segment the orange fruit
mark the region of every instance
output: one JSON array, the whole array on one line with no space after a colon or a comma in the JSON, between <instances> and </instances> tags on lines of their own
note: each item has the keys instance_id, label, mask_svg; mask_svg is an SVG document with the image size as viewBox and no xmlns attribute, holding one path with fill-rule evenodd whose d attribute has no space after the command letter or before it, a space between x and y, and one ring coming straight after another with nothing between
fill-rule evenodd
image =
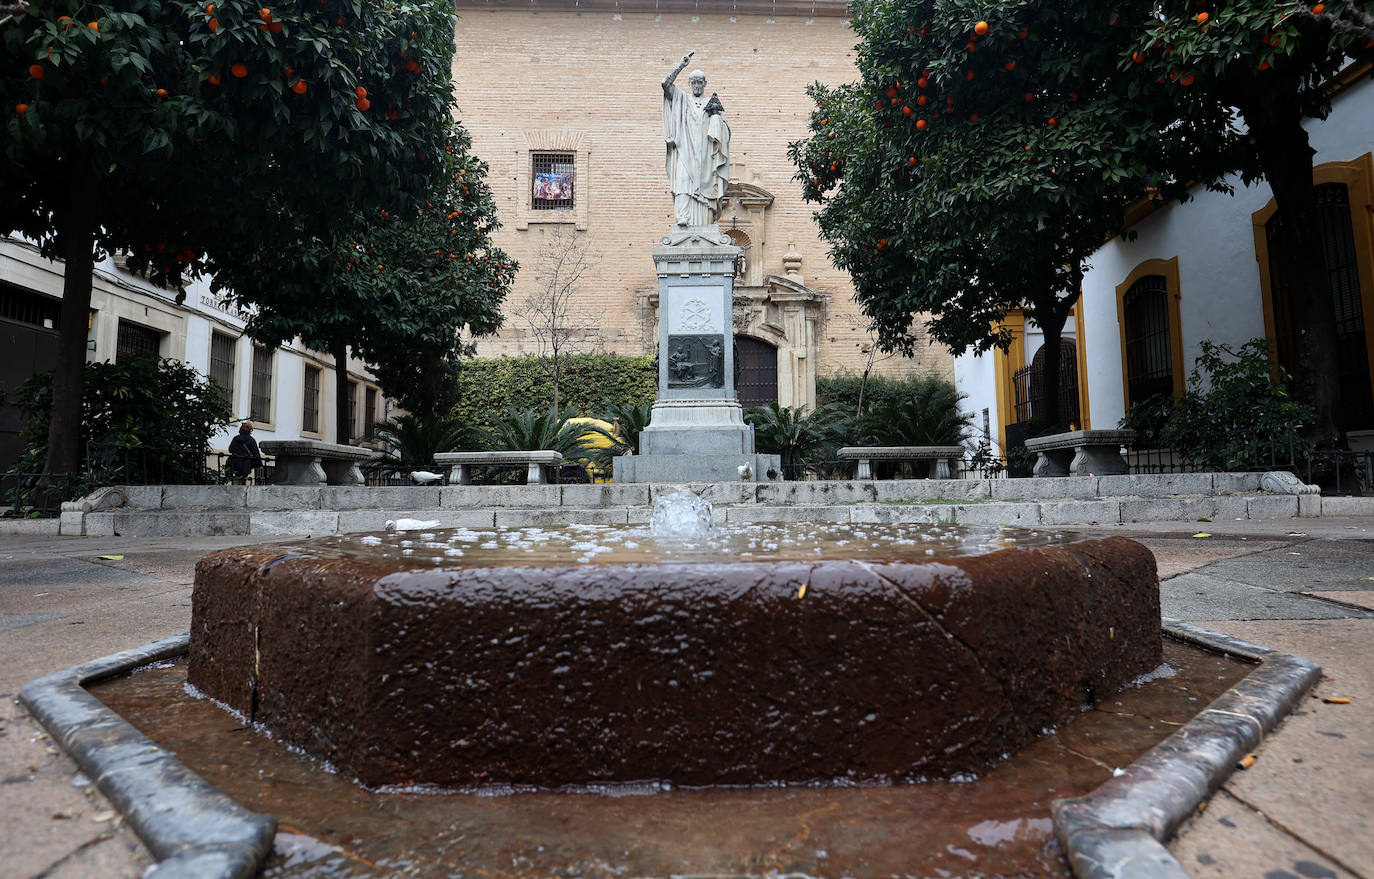
<instances>
[{"instance_id":1,"label":"orange fruit","mask_svg":"<svg viewBox=\"0 0 1374 879\"><path fill-rule=\"evenodd\" d=\"M916 124L916 129L924 131L928 126L928 122L924 119L919 119Z\"/></svg>"},{"instance_id":2,"label":"orange fruit","mask_svg":"<svg viewBox=\"0 0 1374 879\"><path fill-rule=\"evenodd\" d=\"M1049 117L1048 124L1052 126L1057 126L1057 118L1053 117Z\"/></svg>"},{"instance_id":3,"label":"orange fruit","mask_svg":"<svg viewBox=\"0 0 1374 879\"><path fill-rule=\"evenodd\" d=\"M1181 85L1186 86L1184 87L1190 86L1195 82L1194 74L1188 73L1182 76L1179 81Z\"/></svg>"},{"instance_id":4,"label":"orange fruit","mask_svg":"<svg viewBox=\"0 0 1374 879\"><path fill-rule=\"evenodd\" d=\"M361 111L367 111L370 107L370 102L366 97L360 98L356 101L356 107Z\"/></svg>"},{"instance_id":5,"label":"orange fruit","mask_svg":"<svg viewBox=\"0 0 1374 879\"><path fill-rule=\"evenodd\" d=\"M877 247L880 250L884 249L888 243L886 237L879 240Z\"/></svg>"},{"instance_id":6,"label":"orange fruit","mask_svg":"<svg viewBox=\"0 0 1374 879\"><path fill-rule=\"evenodd\" d=\"M218 86L221 82L221 78L215 74L211 74L208 78L208 82L212 85Z\"/></svg>"},{"instance_id":7,"label":"orange fruit","mask_svg":"<svg viewBox=\"0 0 1374 879\"><path fill-rule=\"evenodd\" d=\"M260 9L258 14L259 18L266 22L270 22L272 19L271 9L265 8Z\"/></svg>"},{"instance_id":8,"label":"orange fruit","mask_svg":"<svg viewBox=\"0 0 1374 879\"><path fill-rule=\"evenodd\" d=\"M909 116L912 115L912 108L909 106L904 106L902 111L905 116Z\"/></svg>"},{"instance_id":9,"label":"orange fruit","mask_svg":"<svg viewBox=\"0 0 1374 879\"><path fill-rule=\"evenodd\" d=\"M156 97L161 98L166 98L168 94L167 90L164 88L159 88L155 90Z\"/></svg>"},{"instance_id":10,"label":"orange fruit","mask_svg":"<svg viewBox=\"0 0 1374 879\"><path fill-rule=\"evenodd\" d=\"M359 86L354 89L355 96L360 99L367 98L367 89L361 86Z\"/></svg>"},{"instance_id":11,"label":"orange fruit","mask_svg":"<svg viewBox=\"0 0 1374 879\"><path fill-rule=\"evenodd\" d=\"M45 70L40 64L34 64L29 66L28 71L31 77L38 79L43 79L45 75Z\"/></svg>"},{"instance_id":12,"label":"orange fruit","mask_svg":"<svg viewBox=\"0 0 1374 879\"><path fill-rule=\"evenodd\" d=\"M1018 38L1023 40L1027 38L1029 34L1028 28L1023 28L1018 34Z\"/></svg>"},{"instance_id":13,"label":"orange fruit","mask_svg":"<svg viewBox=\"0 0 1374 879\"><path fill-rule=\"evenodd\" d=\"M1144 55L1139 51L1134 51L1131 56L1133 61L1136 63L1142 63L1144 59Z\"/></svg>"},{"instance_id":14,"label":"orange fruit","mask_svg":"<svg viewBox=\"0 0 1374 879\"><path fill-rule=\"evenodd\" d=\"M920 106L924 106L927 104L928 100L927 96L922 95L917 98L917 104Z\"/></svg>"},{"instance_id":15,"label":"orange fruit","mask_svg":"<svg viewBox=\"0 0 1374 879\"><path fill-rule=\"evenodd\" d=\"M1007 71L1011 71L1015 69L1016 65L1016 61L1012 60L1007 62L1004 66Z\"/></svg>"},{"instance_id":16,"label":"orange fruit","mask_svg":"<svg viewBox=\"0 0 1374 879\"><path fill-rule=\"evenodd\" d=\"M208 25L209 30L213 33L217 32L220 26L220 24L217 19L213 18L209 20Z\"/></svg>"},{"instance_id":17,"label":"orange fruit","mask_svg":"<svg viewBox=\"0 0 1374 879\"><path fill-rule=\"evenodd\" d=\"M215 10L215 4L211 3L213 4L208 4L205 8L206 14L213 14Z\"/></svg>"},{"instance_id":18,"label":"orange fruit","mask_svg":"<svg viewBox=\"0 0 1374 879\"><path fill-rule=\"evenodd\" d=\"M884 108L885 104L881 99L876 102L875 108L880 110Z\"/></svg>"},{"instance_id":19,"label":"orange fruit","mask_svg":"<svg viewBox=\"0 0 1374 879\"><path fill-rule=\"evenodd\" d=\"M1267 61L1261 61L1257 68L1261 71L1264 71L1270 69L1270 63Z\"/></svg>"},{"instance_id":20,"label":"orange fruit","mask_svg":"<svg viewBox=\"0 0 1374 879\"><path fill-rule=\"evenodd\" d=\"M915 156L910 156L907 163L911 166L914 166L919 162Z\"/></svg>"},{"instance_id":21,"label":"orange fruit","mask_svg":"<svg viewBox=\"0 0 1374 879\"><path fill-rule=\"evenodd\" d=\"M291 87L292 92L298 95L301 95L306 93L308 87L304 80L297 80Z\"/></svg>"},{"instance_id":22,"label":"orange fruit","mask_svg":"<svg viewBox=\"0 0 1374 879\"><path fill-rule=\"evenodd\" d=\"M1319 3L1312 6L1312 13L1315 15L1320 15L1324 13L1325 7L1324 3Z\"/></svg>"},{"instance_id":23,"label":"orange fruit","mask_svg":"<svg viewBox=\"0 0 1374 879\"><path fill-rule=\"evenodd\" d=\"M18 103L15 107L15 112L22 117L27 113L29 106L27 103Z\"/></svg>"},{"instance_id":24,"label":"orange fruit","mask_svg":"<svg viewBox=\"0 0 1374 879\"><path fill-rule=\"evenodd\" d=\"M1034 98L1033 93L1027 92L1024 96L1024 100L1028 103L1033 102Z\"/></svg>"},{"instance_id":25,"label":"orange fruit","mask_svg":"<svg viewBox=\"0 0 1374 879\"><path fill-rule=\"evenodd\" d=\"M929 83L928 77L924 74L917 82L918 87L923 89L928 87Z\"/></svg>"},{"instance_id":26,"label":"orange fruit","mask_svg":"<svg viewBox=\"0 0 1374 879\"><path fill-rule=\"evenodd\" d=\"M241 62L235 62L231 67L231 74L236 78L244 78L248 75L248 70L245 64Z\"/></svg>"},{"instance_id":27,"label":"orange fruit","mask_svg":"<svg viewBox=\"0 0 1374 879\"><path fill-rule=\"evenodd\" d=\"M985 21L978 21L973 28L975 34L982 36L989 32L989 24Z\"/></svg>"},{"instance_id":28,"label":"orange fruit","mask_svg":"<svg viewBox=\"0 0 1374 879\"><path fill-rule=\"evenodd\" d=\"M971 80L975 78L975 72L972 70L968 70L966 73L966 79Z\"/></svg>"},{"instance_id":29,"label":"orange fruit","mask_svg":"<svg viewBox=\"0 0 1374 879\"><path fill-rule=\"evenodd\" d=\"M273 21L268 28L269 32L273 34L280 34L283 30L283 26L281 22Z\"/></svg>"},{"instance_id":30,"label":"orange fruit","mask_svg":"<svg viewBox=\"0 0 1374 879\"><path fill-rule=\"evenodd\" d=\"M970 121L975 122L980 119L980 115L976 113L970 115Z\"/></svg>"},{"instance_id":31,"label":"orange fruit","mask_svg":"<svg viewBox=\"0 0 1374 879\"><path fill-rule=\"evenodd\" d=\"M99 30L99 25L97 21L92 21L88 23L88 28L89 28L98 32Z\"/></svg>"},{"instance_id":32,"label":"orange fruit","mask_svg":"<svg viewBox=\"0 0 1374 879\"><path fill-rule=\"evenodd\" d=\"M1204 11L1199 13L1196 17L1197 24L1203 25L1207 23L1210 17L1208 13Z\"/></svg>"},{"instance_id":33,"label":"orange fruit","mask_svg":"<svg viewBox=\"0 0 1374 879\"><path fill-rule=\"evenodd\" d=\"M886 93L888 98L895 98L897 95L897 91L895 87L889 87Z\"/></svg>"}]
</instances>

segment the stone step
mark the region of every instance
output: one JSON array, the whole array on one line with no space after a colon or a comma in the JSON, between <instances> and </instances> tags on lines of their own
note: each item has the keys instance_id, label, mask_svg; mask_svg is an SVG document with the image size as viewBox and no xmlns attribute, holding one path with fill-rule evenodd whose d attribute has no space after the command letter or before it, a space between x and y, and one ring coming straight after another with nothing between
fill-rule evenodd
<instances>
[{"instance_id":1,"label":"stone step","mask_svg":"<svg viewBox=\"0 0 1374 879\"><path fill-rule=\"evenodd\" d=\"M714 515L720 524L793 522L956 524L1046 527L1137 522L1264 519L1374 513L1374 498L1323 498L1318 495L1239 494L1160 497L1125 496L1071 500L1058 499L1029 501L959 500L942 502L717 504ZM652 509L648 504L591 506L494 506L458 509L277 509L221 508L181 509L121 509L81 514L64 514L63 533L102 536L324 535L384 529L387 521L406 518L437 522L437 527L501 528L556 527L575 524L644 525L651 519Z\"/></svg>"}]
</instances>

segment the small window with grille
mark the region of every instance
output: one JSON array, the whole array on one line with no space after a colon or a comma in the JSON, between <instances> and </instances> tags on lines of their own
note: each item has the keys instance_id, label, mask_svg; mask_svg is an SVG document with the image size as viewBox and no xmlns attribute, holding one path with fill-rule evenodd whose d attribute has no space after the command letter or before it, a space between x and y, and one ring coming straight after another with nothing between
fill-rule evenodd
<instances>
[{"instance_id":1,"label":"small window with grille","mask_svg":"<svg viewBox=\"0 0 1374 879\"><path fill-rule=\"evenodd\" d=\"M217 331L212 331L209 367L210 377L216 381L222 390L225 397L232 407L234 401L234 383L236 364L236 352L237 340L233 337Z\"/></svg>"},{"instance_id":2,"label":"small window with grille","mask_svg":"<svg viewBox=\"0 0 1374 879\"><path fill-rule=\"evenodd\" d=\"M357 407L359 383L353 380L348 380L347 421L351 436L338 440L342 443L349 443L357 434L358 427L357 412Z\"/></svg>"},{"instance_id":3,"label":"small window with grille","mask_svg":"<svg viewBox=\"0 0 1374 879\"><path fill-rule=\"evenodd\" d=\"M531 173L532 188L531 195L531 208L535 210L571 210L574 206L574 193L575 175L574 154L567 152L531 152Z\"/></svg>"},{"instance_id":4,"label":"small window with grille","mask_svg":"<svg viewBox=\"0 0 1374 879\"><path fill-rule=\"evenodd\" d=\"M0 283L0 318L28 324L55 331L60 325L61 301L7 284Z\"/></svg>"},{"instance_id":5,"label":"small window with grille","mask_svg":"<svg viewBox=\"0 0 1374 879\"><path fill-rule=\"evenodd\" d=\"M268 349L254 346L252 372L252 388L250 408L250 417L252 421L272 423L272 387L275 350Z\"/></svg>"},{"instance_id":6,"label":"small window with grille","mask_svg":"<svg viewBox=\"0 0 1374 879\"><path fill-rule=\"evenodd\" d=\"M376 418L377 396L377 389L372 387L367 387L365 391L365 402L363 416L363 432L364 436L370 435L375 424Z\"/></svg>"},{"instance_id":7,"label":"small window with grille","mask_svg":"<svg viewBox=\"0 0 1374 879\"><path fill-rule=\"evenodd\" d=\"M321 370L315 367L306 366L304 374L303 403L303 411L302 428L303 432L317 433L319 429L319 403Z\"/></svg>"},{"instance_id":8,"label":"small window with grille","mask_svg":"<svg viewBox=\"0 0 1374 879\"><path fill-rule=\"evenodd\" d=\"M130 359L141 356L156 358L160 356L161 342L165 334L157 330L127 321L121 319L118 324L115 362L126 362Z\"/></svg>"}]
</instances>

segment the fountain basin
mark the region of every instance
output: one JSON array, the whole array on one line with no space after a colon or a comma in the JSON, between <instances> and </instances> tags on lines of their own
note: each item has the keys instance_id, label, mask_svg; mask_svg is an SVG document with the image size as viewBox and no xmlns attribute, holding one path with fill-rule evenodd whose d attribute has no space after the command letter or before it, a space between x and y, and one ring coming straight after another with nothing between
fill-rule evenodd
<instances>
[{"instance_id":1,"label":"fountain basin","mask_svg":"<svg viewBox=\"0 0 1374 879\"><path fill-rule=\"evenodd\" d=\"M188 674L190 684L370 787L419 784L463 788L493 784L547 787L655 780L682 785L755 784L825 780L914 780L980 772L1079 709L1161 663L1158 584L1152 553L1122 538L1005 549L970 557L930 557L925 542L895 539L872 526L862 540L832 537L813 551L681 550L572 541L573 551L483 551L487 535L460 540L450 532L309 541L289 546L240 548L208 556L197 566Z\"/></svg>"}]
</instances>

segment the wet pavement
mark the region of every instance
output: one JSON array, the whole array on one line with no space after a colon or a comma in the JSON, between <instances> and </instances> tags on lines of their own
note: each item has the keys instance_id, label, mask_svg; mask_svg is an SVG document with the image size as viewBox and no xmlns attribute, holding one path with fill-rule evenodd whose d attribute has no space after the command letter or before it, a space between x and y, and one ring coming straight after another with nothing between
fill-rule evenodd
<instances>
[{"instance_id":1,"label":"wet pavement","mask_svg":"<svg viewBox=\"0 0 1374 879\"><path fill-rule=\"evenodd\" d=\"M1141 538L1160 559L1163 613L1316 660L1328 676L1309 703L1261 748L1255 766L1232 777L1171 846L1194 876L1275 879L1374 876L1374 642L1374 555L1374 523L1366 519L1304 519L1205 523L1141 523L1074 530ZM146 851L19 706L14 698L22 684L38 675L187 629L192 565L209 550L259 541L248 538L145 539L1 537L0 546L0 809L0 858L5 874L18 877L137 876L151 863ZM1322 702L1332 696L1348 697L1348 705Z\"/></svg>"}]
</instances>

